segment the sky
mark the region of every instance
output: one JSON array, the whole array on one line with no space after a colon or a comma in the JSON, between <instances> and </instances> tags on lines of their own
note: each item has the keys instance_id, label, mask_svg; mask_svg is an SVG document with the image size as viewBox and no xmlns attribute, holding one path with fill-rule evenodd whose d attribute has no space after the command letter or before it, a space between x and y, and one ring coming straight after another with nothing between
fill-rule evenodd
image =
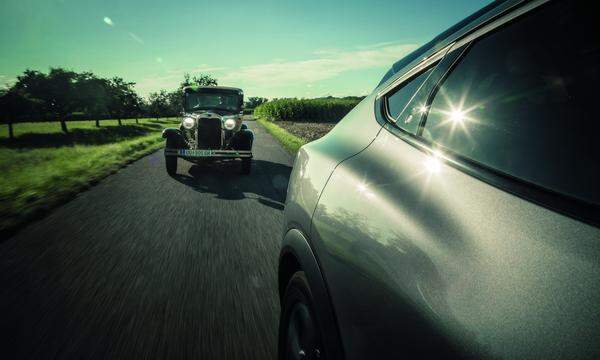
<instances>
[{"instance_id":1,"label":"sky","mask_svg":"<svg viewBox=\"0 0 600 360\"><path fill-rule=\"evenodd\" d=\"M245 95L272 98L365 95L371 92L391 64L444 30L490 2L486 0L351 0L339 1L317 0L238 0L218 1L184 0L159 1L153 0L1 0L0 5L0 85L12 83L26 68L47 72L50 67L62 67L76 71L91 71L100 76L108 77L117 76L136 83L136 89L142 96L161 89L171 90L177 87L186 72L191 74L206 73L218 79L219 85L234 86L244 89Z\"/></svg>"}]
</instances>

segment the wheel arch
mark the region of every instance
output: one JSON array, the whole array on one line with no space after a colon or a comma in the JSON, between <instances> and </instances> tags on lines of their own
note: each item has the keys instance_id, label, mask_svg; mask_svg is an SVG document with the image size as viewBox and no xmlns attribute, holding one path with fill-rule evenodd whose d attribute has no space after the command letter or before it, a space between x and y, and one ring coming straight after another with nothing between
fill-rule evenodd
<instances>
[{"instance_id":1,"label":"wheel arch","mask_svg":"<svg viewBox=\"0 0 600 360\"><path fill-rule=\"evenodd\" d=\"M330 357L334 359L339 359L343 358L343 349L339 333L338 325L332 305L324 275L321 269L308 240L302 232L296 229L289 229L285 235L282 243L279 260L278 275L278 286L280 301L282 301L287 284L296 271L303 271L308 281L315 304L315 310L318 322L323 332L323 339L326 343L327 348L331 352Z\"/></svg>"}]
</instances>

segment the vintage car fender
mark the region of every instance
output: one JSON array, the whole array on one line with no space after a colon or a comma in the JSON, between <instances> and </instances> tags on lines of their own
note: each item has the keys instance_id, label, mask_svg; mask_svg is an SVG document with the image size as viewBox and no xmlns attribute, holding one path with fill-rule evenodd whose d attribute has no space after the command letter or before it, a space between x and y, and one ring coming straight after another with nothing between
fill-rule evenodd
<instances>
[{"instance_id":1,"label":"vintage car fender","mask_svg":"<svg viewBox=\"0 0 600 360\"><path fill-rule=\"evenodd\" d=\"M244 123L239 131L233 135L232 142L233 148L240 150L251 150L252 148L254 138L254 134L251 130L250 131Z\"/></svg>"},{"instance_id":2,"label":"vintage car fender","mask_svg":"<svg viewBox=\"0 0 600 360\"><path fill-rule=\"evenodd\" d=\"M180 129L174 128L165 128L162 132L162 138L166 138L165 139L169 138L174 139L174 141L178 148L183 147L181 148L185 147L185 140L182 133Z\"/></svg>"},{"instance_id":3,"label":"vintage car fender","mask_svg":"<svg viewBox=\"0 0 600 360\"><path fill-rule=\"evenodd\" d=\"M162 132L162 138L167 138L171 136L178 136L179 138L182 137L181 130L176 128L165 128Z\"/></svg>"}]
</instances>

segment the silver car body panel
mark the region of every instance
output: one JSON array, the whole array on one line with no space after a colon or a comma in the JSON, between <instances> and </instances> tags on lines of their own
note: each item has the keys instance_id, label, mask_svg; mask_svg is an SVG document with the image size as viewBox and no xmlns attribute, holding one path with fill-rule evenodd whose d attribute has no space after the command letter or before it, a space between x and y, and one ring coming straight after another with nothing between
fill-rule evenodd
<instances>
[{"instance_id":1,"label":"silver car body panel","mask_svg":"<svg viewBox=\"0 0 600 360\"><path fill-rule=\"evenodd\" d=\"M389 130L391 125L378 122L375 115L377 98L411 76L411 71L451 49L456 49L505 21L532 9L547 1L530 2L510 13L524 1L507 1L438 44L383 83L326 136L301 148L291 174L285 213L285 231L296 229L305 234L320 267L334 309L345 354L349 359L387 358L391 355L451 356L485 358L591 358L600 355L600 229L517 196L461 171L448 160L436 159L425 146L406 141Z\"/></svg>"}]
</instances>

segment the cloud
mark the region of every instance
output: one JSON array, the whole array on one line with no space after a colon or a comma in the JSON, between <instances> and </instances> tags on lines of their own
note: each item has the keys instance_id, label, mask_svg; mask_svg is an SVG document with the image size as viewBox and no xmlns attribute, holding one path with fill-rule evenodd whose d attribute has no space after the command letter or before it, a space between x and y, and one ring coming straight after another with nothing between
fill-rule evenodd
<instances>
[{"instance_id":1,"label":"cloud","mask_svg":"<svg viewBox=\"0 0 600 360\"><path fill-rule=\"evenodd\" d=\"M185 73L195 74L200 73L209 73L217 78L220 84L243 87L246 93L255 96L274 97L297 96L320 96L329 95L338 96L367 94L376 83L378 79L367 78L349 86L345 85L341 89L338 80L340 76L346 73L357 72L375 69L380 69L382 73L395 62L418 47L418 44L394 43L379 43L349 50L333 49L320 50L312 53L313 58L304 60L288 61L277 59L266 63L232 68L227 68L202 64L186 69L173 69L138 81L137 88L144 94L162 89L172 89L178 86ZM157 58L157 62L162 62L161 58Z\"/></svg>"},{"instance_id":2,"label":"cloud","mask_svg":"<svg viewBox=\"0 0 600 360\"><path fill-rule=\"evenodd\" d=\"M318 58L296 61L278 61L269 63L246 66L227 73L219 79L224 82L241 82L263 87L276 87L287 84L300 82L305 83L311 83L336 77L345 72L389 66L396 61L417 48L417 44L394 44L384 43L365 48L354 50L345 50L333 49L321 50L314 53Z\"/></svg>"},{"instance_id":3,"label":"cloud","mask_svg":"<svg viewBox=\"0 0 600 360\"><path fill-rule=\"evenodd\" d=\"M0 74L0 88L4 88L5 87L7 88L12 86L17 80L17 78L15 77L4 75Z\"/></svg>"},{"instance_id":4,"label":"cloud","mask_svg":"<svg viewBox=\"0 0 600 360\"><path fill-rule=\"evenodd\" d=\"M208 73L221 71L227 68L221 67L211 66L207 64L200 64L190 69L177 69L167 70L166 73L142 79L136 83L136 88L144 95L162 89L171 90L177 88L182 80L185 73L188 73L193 76L199 73Z\"/></svg>"},{"instance_id":5,"label":"cloud","mask_svg":"<svg viewBox=\"0 0 600 360\"><path fill-rule=\"evenodd\" d=\"M136 82L136 88L141 95L145 96L152 92L158 91L162 89L169 90L169 91L177 88L182 79L178 77L172 76L157 76L155 77L148 77Z\"/></svg>"},{"instance_id":6,"label":"cloud","mask_svg":"<svg viewBox=\"0 0 600 360\"><path fill-rule=\"evenodd\" d=\"M192 75L194 75L194 73L198 73L217 72L222 71L226 69L225 67L211 66L207 64L201 64L189 71L182 71L184 72L188 72Z\"/></svg>"},{"instance_id":7,"label":"cloud","mask_svg":"<svg viewBox=\"0 0 600 360\"><path fill-rule=\"evenodd\" d=\"M131 32L128 33L131 38L135 41L143 45L144 43L144 42L140 37L135 34Z\"/></svg>"},{"instance_id":8,"label":"cloud","mask_svg":"<svg viewBox=\"0 0 600 360\"><path fill-rule=\"evenodd\" d=\"M105 23L110 26L112 27L116 26L115 25L111 18L107 17L104 17L103 19L104 23Z\"/></svg>"}]
</instances>

